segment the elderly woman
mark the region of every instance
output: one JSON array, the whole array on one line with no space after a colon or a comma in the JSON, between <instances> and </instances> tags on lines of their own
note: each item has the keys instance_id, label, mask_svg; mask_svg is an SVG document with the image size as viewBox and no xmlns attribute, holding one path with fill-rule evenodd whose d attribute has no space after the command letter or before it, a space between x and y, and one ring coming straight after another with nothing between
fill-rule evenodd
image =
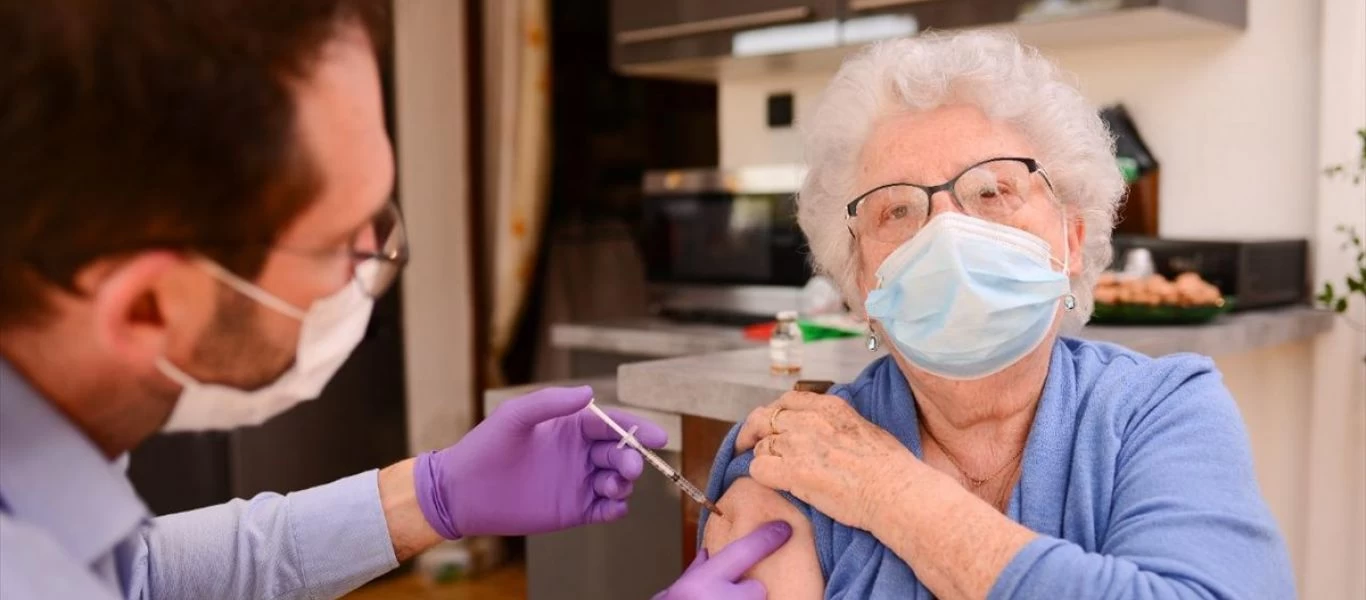
<instances>
[{"instance_id":1,"label":"elderly woman","mask_svg":"<svg viewBox=\"0 0 1366 600\"><path fill-rule=\"evenodd\" d=\"M1111 257L1110 233L1123 186L1106 129L1092 107L1046 58L1000 34L928 35L875 45L844 64L803 126L810 168L799 199L799 218L819 270L839 281L848 300L870 318L869 347L889 349L855 380L824 395L793 393L753 412L722 446L708 490L727 516L704 521L703 545L714 552L768 519L788 520L795 532L790 542L751 571L773 598L1291 598L1295 592L1286 548L1256 484L1248 438L1237 409L1210 359L1188 354L1153 359L1114 345L1060 337L1060 331L1075 331L1090 317L1092 284Z\"/></svg>"}]
</instances>

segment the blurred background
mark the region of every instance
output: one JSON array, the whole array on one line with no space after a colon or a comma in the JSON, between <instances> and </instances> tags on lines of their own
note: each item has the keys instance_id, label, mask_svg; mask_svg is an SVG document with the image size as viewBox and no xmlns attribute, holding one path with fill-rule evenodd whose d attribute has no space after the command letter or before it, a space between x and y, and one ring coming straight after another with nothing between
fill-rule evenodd
<instances>
[{"instance_id":1,"label":"blurred background","mask_svg":"<svg viewBox=\"0 0 1366 600\"><path fill-rule=\"evenodd\" d=\"M153 510L163 514L259 493L301 489L455 442L502 400L548 384L593 384L599 403L624 406L664 424L672 436L665 457L702 484L726 422L695 410L696 399L668 382L699 378L690 366L723 351L738 364L768 351L777 312L794 311L807 344L862 331L826 282L812 278L791 200L804 170L796 125L845 55L865 43L935 29L1010 29L1070 71L1118 136L1117 164L1131 186L1116 235L1116 276L1084 337L1117 341L1149 354L1189 351L1213 355L1248 422L1262 491L1287 538L1301 594L1307 598L1366 598L1366 278L1359 237L1366 219L1366 0L393 0L395 45L382 62L389 123L399 157L398 197L410 227L414 258L401 284L377 305L367 338L324 394L264 426L226 434L162 435L133 454L132 477ZM681 571L695 543L696 509L654 473L638 483L629 518L613 525L525 539L474 539L444 545L354 594L353 598L643 598L668 585ZM1213 289L1207 302L1168 306L1155 288L1192 272ZM725 398L746 391L719 379L708 389Z\"/></svg>"}]
</instances>

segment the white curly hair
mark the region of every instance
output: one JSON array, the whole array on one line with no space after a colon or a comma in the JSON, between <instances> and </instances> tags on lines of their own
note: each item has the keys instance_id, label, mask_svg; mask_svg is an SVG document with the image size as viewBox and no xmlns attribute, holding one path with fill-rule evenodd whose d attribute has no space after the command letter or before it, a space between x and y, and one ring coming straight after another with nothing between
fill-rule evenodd
<instances>
[{"instance_id":1,"label":"white curly hair","mask_svg":"<svg viewBox=\"0 0 1366 600\"><path fill-rule=\"evenodd\" d=\"M859 269L856 244L845 220L845 205L859 192L854 189L857 164L865 139L878 119L891 114L928 111L948 104L968 104L980 108L989 118L1014 126L1037 150L1035 157L1045 169L1059 199L1084 221L1083 269L1071 282L1078 306L1065 314L1064 331L1075 331L1089 319L1094 305L1092 291L1097 275L1109 265L1112 255L1110 243L1115 213L1125 187L1113 153L1114 141L1096 110L1055 64L1007 34L977 31L956 33L932 33L873 44L846 60L800 126L808 169L797 200L798 223L807 237L816 270L835 280L849 305L863 310L857 280Z\"/></svg>"}]
</instances>

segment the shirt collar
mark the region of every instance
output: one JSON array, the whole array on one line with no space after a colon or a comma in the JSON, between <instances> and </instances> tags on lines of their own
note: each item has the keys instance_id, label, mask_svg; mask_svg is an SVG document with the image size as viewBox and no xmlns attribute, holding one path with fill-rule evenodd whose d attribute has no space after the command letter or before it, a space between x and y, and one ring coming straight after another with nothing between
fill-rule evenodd
<instances>
[{"instance_id":1,"label":"shirt collar","mask_svg":"<svg viewBox=\"0 0 1366 600\"><path fill-rule=\"evenodd\" d=\"M0 359L0 498L9 513L18 519L35 525L47 532L75 558L87 565L110 553L151 516L126 477L123 460L112 462L105 458L92 442L46 400L6 360Z\"/></svg>"}]
</instances>

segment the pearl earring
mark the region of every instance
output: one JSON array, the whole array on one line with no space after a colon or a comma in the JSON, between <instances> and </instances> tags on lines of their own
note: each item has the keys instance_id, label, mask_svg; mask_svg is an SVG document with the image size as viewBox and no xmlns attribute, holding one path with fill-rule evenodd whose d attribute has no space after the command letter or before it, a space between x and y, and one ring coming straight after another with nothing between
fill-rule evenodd
<instances>
[{"instance_id":1,"label":"pearl earring","mask_svg":"<svg viewBox=\"0 0 1366 600\"><path fill-rule=\"evenodd\" d=\"M879 348L879 340L876 333L870 328L867 339L866 346L869 352L877 352Z\"/></svg>"},{"instance_id":2,"label":"pearl earring","mask_svg":"<svg viewBox=\"0 0 1366 600\"><path fill-rule=\"evenodd\" d=\"M1077 303L1077 299L1073 294L1069 293L1064 297L1063 304L1067 310L1075 310Z\"/></svg>"}]
</instances>

